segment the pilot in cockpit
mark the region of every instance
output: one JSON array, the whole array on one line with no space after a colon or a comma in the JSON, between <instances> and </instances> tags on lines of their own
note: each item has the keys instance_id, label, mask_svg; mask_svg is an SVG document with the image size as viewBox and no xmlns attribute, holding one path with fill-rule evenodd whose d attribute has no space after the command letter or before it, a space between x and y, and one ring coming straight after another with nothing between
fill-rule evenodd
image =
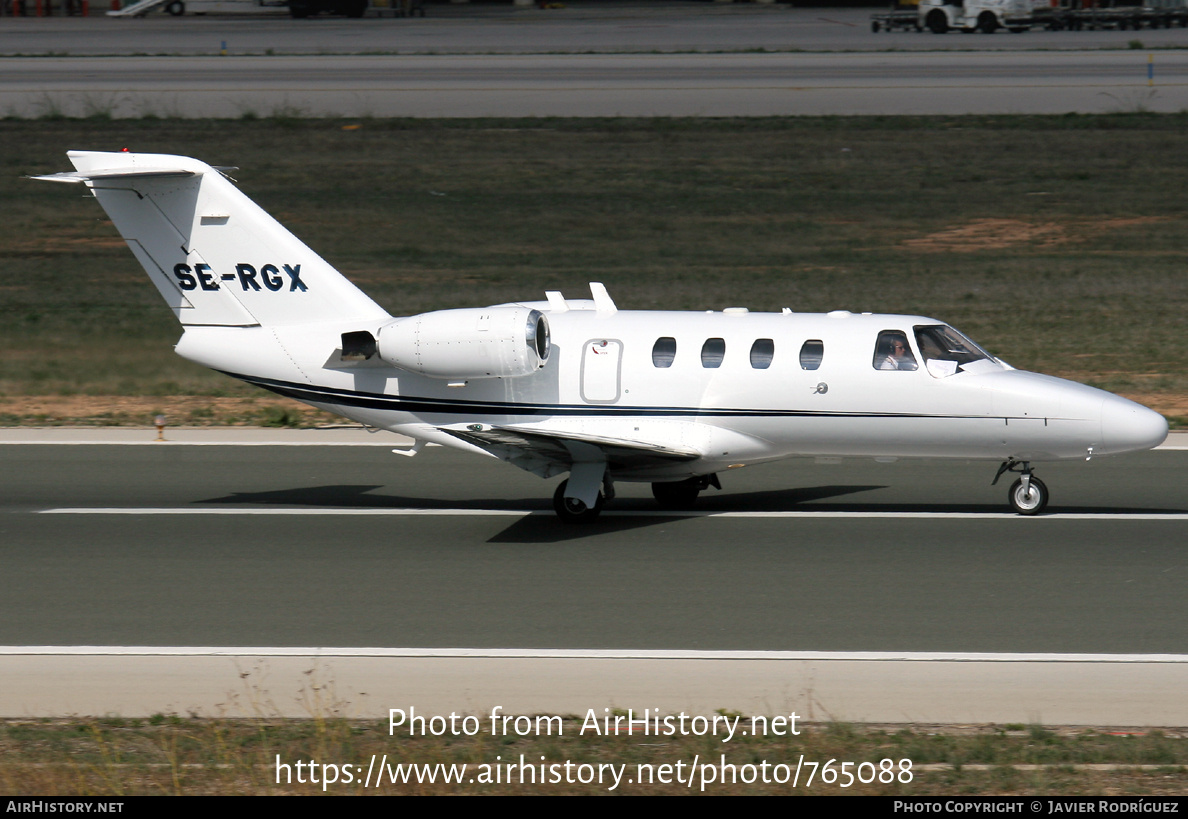
<instances>
[{"instance_id":1,"label":"pilot in cockpit","mask_svg":"<svg viewBox=\"0 0 1188 819\"><path fill-rule=\"evenodd\" d=\"M915 371L918 366L904 333L895 331L881 333L876 346L875 368L881 370L896 370Z\"/></svg>"}]
</instances>

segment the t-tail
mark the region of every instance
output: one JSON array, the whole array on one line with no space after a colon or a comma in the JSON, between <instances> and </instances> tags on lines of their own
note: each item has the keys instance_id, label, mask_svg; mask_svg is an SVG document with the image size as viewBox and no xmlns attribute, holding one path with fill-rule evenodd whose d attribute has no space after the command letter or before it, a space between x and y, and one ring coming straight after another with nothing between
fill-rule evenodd
<instances>
[{"instance_id":1,"label":"t-tail","mask_svg":"<svg viewBox=\"0 0 1188 819\"><path fill-rule=\"evenodd\" d=\"M389 317L385 311L240 191L222 172L198 160L178 156L121 152L69 152L75 171L36 178L85 184L100 203L182 325L189 327L278 327L315 323L360 321L366 324Z\"/></svg>"}]
</instances>

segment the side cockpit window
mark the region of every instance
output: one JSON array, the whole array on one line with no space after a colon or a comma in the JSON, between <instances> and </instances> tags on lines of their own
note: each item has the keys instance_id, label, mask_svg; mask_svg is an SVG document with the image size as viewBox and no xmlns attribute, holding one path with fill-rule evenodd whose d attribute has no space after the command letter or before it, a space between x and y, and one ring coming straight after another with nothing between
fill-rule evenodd
<instances>
[{"instance_id":1,"label":"side cockpit window","mask_svg":"<svg viewBox=\"0 0 1188 819\"><path fill-rule=\"evenodd\" d=\"M823 359L824 347L822 340L806 340L802 346L800 351L799 358L800 365L803 370L817 370L821 365Z\"/></svg>"},{"instance_id":2,"label":"side cockpit window","mask_svg":"<svg viewBox=\"0 0 1188 819\"><path fill-rule=\"evenodd\" d=\"M993 367L998 366L989 355L974 343L953 328L943 325L917 326L914 329L918 346L928 372L935 377L941 378L981 366L978 362L985 362Z\"/></svg>"},{"instance_id":3,"label":"side cockpit window","mask_svg":"<svg viewBox=\"0 0 1188 819\"><path fill-rule=\"evenodd\" d=\"M873 368L880 370L890 370L913 371L918 370L918 365L910 347L905 333L900 331L887 330L880 333L876 342L873 360Z\"/></svg>"},{"instance_id":4,"label":"side cockpit window","mask_svg":"<svg viewBox=\"0 0 1188 819\"><path fill-rule=\"evenodd\" d=\"M675 338L671 337L662 337L657 339L653 347L652 354L652 359L653 365L657 368L667 368L671 367L674 361L677 347Z\"/></svg>"}]
</instances>

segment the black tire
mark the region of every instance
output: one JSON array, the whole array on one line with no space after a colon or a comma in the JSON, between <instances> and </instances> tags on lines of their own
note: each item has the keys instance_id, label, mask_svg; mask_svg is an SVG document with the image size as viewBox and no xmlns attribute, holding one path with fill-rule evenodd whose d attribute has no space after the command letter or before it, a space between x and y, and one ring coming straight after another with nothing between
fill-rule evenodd
<instances>
[{"instance_id":1,"label":"black tire","mask_svg":"<svg viewBox=\"0 0 1188 819\"><path fill-rule=\"evenodd\" d=\"M687 480L672 482L656 482L651 484L653 495L661 508L673 510L694 508L701 489L701 478L692 478Z\"/></svg>"},{"instance_id":2,"label":"black tire","mask_svg":"<svg viewBox=\"0 0 1188 819\"><path fill-rule=\"evenodd\" d=\"M347 17L356 19L364 16L369 4L369 0L340 0L339 5L339 11Z\"/></svg>"},{"instance_id":3,"label":"black tire","mask_svg":"<svg viewBox=\"0 0 1188 819\"><path fill-rule=\"evenodd\" d=\"M949 27L947 18L943 11L935 10L927 16L926 24L932 33L937 34L944 34L948 32Z\"/></svg>"},{"instance_id":4,"label":"black tire","mask_svg":"<svg viewBox=\"0 0 1188 819\"><path fill-rule=\"evenodd\" d=\"M182 16L185 12L185 5L183 0L174 0L165 6L164 11L172 16Z\"/></svg>"},{"instance_id":5,"label":"black tire","mask_svg":"<svg viewBox=\"0 0 1188 819\"><path fill-rule=\"evenodd\" d=\"M871 25L871 29L872 33L879 33L880 29L880 24L876 21L872 21Z\"/></svg>"},{"instance_id":6,"label":"black tire","mask_svg":"<svg viewBox=\"0 0 1188 819\"><path fill-rule=\"evenodd\" d=\"M1015 481L1009 490L1008 499L1010 505L1015 512L1021 515L1036 515L1043 511L1049 501L1049 494L1046 485L1038 479L1033 476L1030 479L1030 494L1023 493L1023 482L1021 478Z\"/></svg>"},{"instance_id":7,"label":"black tire","mask_svg":"<svg viewBox=\"0 0 1188 819\"><path fill-rule=\"evenodd\" d=\"M559 484L554 494L553 501L554 511L563 522L571 524L581 524L593 522L600 513L604 505L604 497L600 491L595 505L592 509L578 499L567 499L564 495L568 481L567 480Z\"/></svg>"},{"instance_id":8,"label":"black tire","mask_svg":"<svg viewBox=\"0 0 1188 819\"><path fill-rule=\"evenodd\" d=\"M998 22L994 14L987 12L983 12L978 19L978 30L985 34L994 34L998 27Z\"/></svg>"},{"instance_id":9,"label":"black tire","mask_svg":"<svg viewBox=\"0 0 1188 819\"><path fill-rule=\"evenodd\" d=\"M313 12L313 7L310 0L289 0L289 8L291 16L296 19L304 19L309 17Z\"/></svg>"}]
</instances>

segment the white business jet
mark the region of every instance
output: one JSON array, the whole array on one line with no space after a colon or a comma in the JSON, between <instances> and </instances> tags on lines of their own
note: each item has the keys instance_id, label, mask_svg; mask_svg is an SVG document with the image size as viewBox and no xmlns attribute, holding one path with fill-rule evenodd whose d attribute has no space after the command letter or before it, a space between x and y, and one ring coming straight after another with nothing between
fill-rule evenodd
<instances>
[{"instance_id":1,"label":"white business jet","mask_svg":"<svg viewBox=\"0 0 1188 819\"><path fill-rule=\"evenodd\" d=\"M430 442L499 458L544 478L569 473L554 494L555 511L566 522L591 521L613 496L614 481L648 481L662 507L686 508L726 470L790 457L955 458L1001 461L994 483L1006 472L1020 473L1007 495L1011 506L1025 516L1044 510L1049 490L1032 472L1032 463L1147 450L1163 442L1169 429L1163 416L1128 400L1073 382L1013 369L944 323L921 315L752 313L742 307L702 312L620 311L602 284L590 284L592 299L574 300L549 291L546 300L392 317L239 191L219 170L189 157L129 153L70 152L76 171L36 178L84 184L90 189L185 328L175 350L189 360L375 428L414 438L411 455Z\"/></svg>"}]
</instances>

